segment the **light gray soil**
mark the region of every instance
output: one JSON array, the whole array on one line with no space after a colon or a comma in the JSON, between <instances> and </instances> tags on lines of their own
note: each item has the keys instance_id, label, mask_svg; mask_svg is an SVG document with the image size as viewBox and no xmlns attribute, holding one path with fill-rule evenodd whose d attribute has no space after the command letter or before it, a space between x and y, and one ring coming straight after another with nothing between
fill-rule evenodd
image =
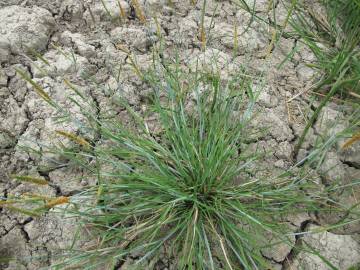
<instances>
[{"instance_id":1,"label":"light gray soil","mask_svg":"<svg viewBox=\"0 0 360 270\"><path fill-rule=\"evenodd\" d=\"M306 93L290 102L285 101L311 86L314 71L305 65L314 61L314 55L295 40L283 38L267 60L265 51L272 37L266 25L256 22L242 35L249 22L249 15L228 1L209 0L204 20L208 35L207 51L202 52L199 31L202 1L195 7L185 0L172 0L173 6L164 0L140 0L149 21L145 26L134 17L134 10L129 1L120 0L129 19L124 23L119 21L120 12L116 0L104 0L112 16L112 21L99 0L0 0L0 196L4 198L12 194L20 194L24 192L41 193L49 196L72 195L93 182L89 179L81 179L82 172L61 167L45 173L38 169L50 162L46 158L24 152L20 146L31 146L42 152L43 147L58 139L53 133L58 127L51 118L55 114L49 107L15 72L15 68L26 70L52 97L66 107L64 76L88 94L88 99L93 99L102 110L106 110L105 104L112 98L100 89L87 85L80 75L86 73L94 76L100 85L125 93L132 105L140 105L146 98L147 90L139 81L132 71L127 54L118 49L119 45L133 51L142 69L151 64L151 47L157 42L156 25L152 15L156 14L166 41L167 53L178 50L182 61L191 68L195 66L196 59L200 59L201 68L208 68L214 63L209 60L215 57L224 76L243 65L249 66L250 74L259 77L265 73L266 83L257 105L258 114L252 125L259 128L269 128L268 134L257 138L253 148L270 153L261 165L262 173L274 174L293 165L311 150L319 134L333 134L344 126L342 108L337 103L329 103L310 132L306 141L298 156L294 158L294 146L305 125L305 118L317 104L310 106L310 98ZM0 269L38 269L49 265L56 260L55 251L70 244L75 230L74 222L51 213L43 217L34 219L0 208L0 257L20 257L20 262L0 263ZM303 240L314 246L339 269L346 269L360 261L360 224L351 224L344 228L318 234L294 237L293 242L296 246ZM360 146L354 146L346 151L341 151L338 144L326 156L321 169L324 174L319 182L319 188L328 182L339 179L345 183L360 177ZM288 245L280 245L270 250L264 250L263 255L271 261L275 269L329 269L318 257L303 253L297 254ZM289 221L297 232L305 231L328 222L337 221L335 216L313 217L305 215L290 217ZM50 186L40 187L29 184L20 184L10 180L9 175L14 173L36 176L40 174L50 181ZM38 60L34 63L26 55L30 48L39 52L49 61L50 67ZM164 257L158 261L150 263L148 269L172 269L170 260ZM360 192L356 194L339 194L341 202L350 204L360 198ZM281 69L276 68L295 45L300 48L291 61L283 64ZM267 1L257 1L259 15L266 17ZM72 52L76 60L76 66L52 45L53 44L66 53ZM286 10L279 3L277 12L279 21L286 19ZM238 49L234 55L234 27L236 23L238 34ZM123 67L118 84L112 71ZM77 131L73 126L62 124L61 130ZM131 258L120 268L131 269ZM71 107L73 115L80 118L80 112ZM46 70L47 75L39 71L34 65ZM29 260L30 257L40 257L36 260Z\"/></svg>"}]
</instances>

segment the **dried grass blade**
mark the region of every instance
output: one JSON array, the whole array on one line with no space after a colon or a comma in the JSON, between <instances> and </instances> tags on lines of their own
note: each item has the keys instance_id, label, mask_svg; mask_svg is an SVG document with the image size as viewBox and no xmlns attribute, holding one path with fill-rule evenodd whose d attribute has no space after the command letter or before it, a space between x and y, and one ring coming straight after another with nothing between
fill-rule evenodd
<instances>
[{"instance_id":1,"label":"dried grass blade","mask_svg":"<svg viewBox=\"0 0 360 270\"><path fill-rule=\"evenodd\" d=\"M146 23L146 19L144 14L143 11L143 10L138 0L131 0L132 3L135 10L136 15L139 19L141 22L145 24Z\"/></svg>"},{"instance_id":2,"label":"dried grass blade","mask_svg":"<svg viewBox=\"0 0 360 270\"><path fill-rule=\"evenodd\" d=\"M348 148L355 143L355 142L360 141L360 132L352 136L352 138L351 138L345 142L343 146L342 145L342 149L346 149Z\"/></svg>"},{"instance_id":3,"label":"dried grass blade","mask_svg":"<svg viewBox=\"0 0 360 270\"><path fill-rule=\"evenodd\" d=\"M44 90L41 86L34 81L23 71L17 68L16 69L17 73L26 81L32 85L34 89L40 97L41 97L47 102L51 105L53 106L52 101L50 97Z\"/></svg>"},{"instance_id":4,"label":"dried grass blade","mask_svg":"<svg viewBox=\"0 0 360 270\"><path fill-rule=\"evenodd\" d=\"M48 185L48 181L44 180L46 179L32 177L30 176L11 175L11 179L12 178L16 179L20 181L28 182L40 185Z\"/></svg>"},{"instance_id":5,"label":"dried grass blade","mask_svg":"<svg viewBox=\"0 0 360 270\"><path fill-rule=\"evenodd\" d=\"M45 206L47 208L52 208L58 205L69 203L69 197L63 196L56 198L48 202Z\"/></svg>"},{"instance_id":6,"label":"dried grass blade","mask_svg":"<svg viewBox=\"0 0 360 270\"><path fill-rule=\"evenodd\" d=\"M78 144L86 147L89 148L90 146L89 142L88 142L83 138L72 133L59 130L56 130L55 132L60 135L69 139L74 142Z\"/></svg>"}]
</instances>

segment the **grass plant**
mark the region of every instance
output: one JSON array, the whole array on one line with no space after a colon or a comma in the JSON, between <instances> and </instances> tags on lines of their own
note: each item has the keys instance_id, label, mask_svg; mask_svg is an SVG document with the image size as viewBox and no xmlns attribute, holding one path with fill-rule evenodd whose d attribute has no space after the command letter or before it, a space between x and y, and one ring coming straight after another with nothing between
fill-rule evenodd
<instances>
[{"instance_id":1,"label":"grass plant","mask_svg":"<svg viewBox=\"0 0 360 270\"><path fill-rule=\"evenodd\" d=\"M78 107L84 117L80 122L66 109L57 104L45 90L22 70L17 73L32 86L39 96L57 111L60 119L74 124L79 130L79 134L58 130L54 132L71 142L47 150L51 154L61 155L63 164L55 164L61 167L81 167L87 177L97 179L96 184L70 197L47 198L36 194L23 198L9 198L1 206L27 215L38 216L58 205L69 204L63 211L78 219L80 228L89 231L95 243L82 249L75 244L63 251L63 258L53 265L53 269L117 269L123 264L128 256L132 256L141 270L144 264L157 257L161 251L169 256L176 269L182 270L249 269L270 269L269 261L263 256L264 249L276 249L277 244L285 244L299 251L301 247L295 246L291 239L296 235L319 232L353 222L345 218L339 223L311 232L294 232L286 221L288 216L309 212L345 212L359 214L357 210L332 200L332 192L337 192L342 186L327 186L321 189L314 176L304 168L295 168L277 175L261 178L255 176L259 168L253 165L263 157L248 147L255 132L251 127L252 116L259 93L253 89L250 75L240 72L224 80L218 70L188 72L177 59L159 59L155 53L153 66L148 71L141 71L129 52L129 59L136 74L151 91L150 100L143 110L132 106L120 95L114 102L125 111L130 120L125 123L112 112L99 115L100 108L67 80L63 80L71 92L69 99L74 107ZM341 88L354 84L355 73L339 64L338 68L341 72L327 81L334 86L328 95L334 95ZM14 176L16 180L46 185L44 180L27 176ZM306 159L316 161L327 145L323 144ZM201 40L205 51L206 37L202 17L201 28ZM36 209L20 208L17 203L28 204L35 203ZM156 129L147 120L147 115L156 118ZM269 242L269 236L276 238L276 242ZM94 139L87 134L97 134ZM330 263L319 254L320 259ZM139 2L132 0L134 6ZM292 22L289 15L286 20ZM235 27L235 38L238 31ZM335 139L328 142L333 144Z\"/></svg>"},{"instance_id":2,"label":"grass plant","mask_svg":"<svg viewBox=\"0 0 360 270\"><path fill-rule=\"evenodd\" d=\"M289 1L280 1L278 5L284 5L287 9L287 15L283 24L278 24L277 19L275 5L272 5L273 15L273 21L269 21L260 15L256 15L256 1L252 6L245 0L236 0L235 2L243 9L250 13L252 17L270 25L274 30L273 35L266 54L269 55L271 50L280 39L280 37L293 38L312 51L317 61L308 65L317 71L319 79L310 90L325 96L323 98L308 121L296 147L296 154L301 147L309 130L315 122L324 106L335 97L350 100L355 111L359 112L360 94L360 4L359 0L320 0L311 5L304 1L295 0ZM360 118L359 113L353 115L358 121ZM286 60L293 56L289 55Z\"/></svg>"},{"instance_id":3,"label":"grass plant","mask_svg":"<svg viewBox=\"0 0 360 270\"><path fill-rule=\"evenodd\" d=\"M80 129L80 134L97 133L100 139L94 141L85 136L59 131L55 132L71 141L70 146L61 145L51 151L62 156L63 165L69 167L81 167L87 172L87 176L97 178L97 184L70 198L64 197L44 202L41 208L26 211L38 215L58 204L71 203L65 211L79 220L80 228L90 231L97 243L85 249L73 247L64 251L64 259L53 265L54 270L69 267L79 267L83 269L113 269L123 264L127 256L137 254L135 263L142 269L144 263L154 258L163 250L171 257L176 269L268 269L269 263L261 253L266 248L274 248L281 243L294 246L290 239L295 234L286 222L286 216L309 211L345 211L349 209L330 200L331 186L319 190L311 174L290 171L266 178L258 178L254 176L258 168L252 166L261 156L247 148L254 131L250 127L254 107L259 93L253 90L250 76L241 72L224 81L218 71L196 72L188 73L177 60L163 59L158 61L155 56L153 67L142 74L141 78L152 91L151 100L144 112L130 106L124 98L119 97L116 103L124 108L132 121L125 124L115 117L103 115L100 119L93 111L94 104L88 101L83 93L71 90L73 105L79 107L86 121L74 121L71 114L46 95L41 87L20 71L20 75L34 86L35 91L59 113L63 115L62 121L75 122ZM145 119L149 114L157 119L158 132L154 132ZM277 240L271 244L268 240L269 235Z\"/></svg>"},{"instance_id":4,"label":"grass plant","mask_svg":"<svg viewBox=\"0 0 360 270\"><path fill-rule=\"evenodd\" d=\"M343 71L345 74L345 78L350 79L349 84L342 89L342 93L337 93L344 95L360 94L359 75L360 51L359 47L360 43L360 6L358 2L353 0L323 0L318 3L324 10L316 10L306 6L298 4L295 9L292 16L291 25L293 32L288 33L300 39L313 52L317 60L313 67L319 69L323 75L322 85L333 83L340 77ZM325 12L325 14L319 14L319 12ZM358 80L350 80L353 78Z\"/></svg>"},{"instance_id":5,"label":"grass plant","mask_svg":"<svg viewBox=\"0 0 360 270\"><path fill-rule=\"evenodd\" d=\"M319 14L305 5L297 5L292 17L290 24L294 31L290 34L298 37L314 54L318 60L311 66L318 70L321 77L315 87L314 91L322 91L325 95L321 102L310 119L297 145L297 150L301 147L308 130L317 118L322 108L335 96L341 97L346 99L350 98L354 100L354 104L355 110L359 110L360 93L360 6L357 0L324 0L319 2L325 10L326 14ZM324 89L331 89L327 92L323 92ZM360 119L360 115L356 114L357 119Z\"/></svg>"}]
</instances>

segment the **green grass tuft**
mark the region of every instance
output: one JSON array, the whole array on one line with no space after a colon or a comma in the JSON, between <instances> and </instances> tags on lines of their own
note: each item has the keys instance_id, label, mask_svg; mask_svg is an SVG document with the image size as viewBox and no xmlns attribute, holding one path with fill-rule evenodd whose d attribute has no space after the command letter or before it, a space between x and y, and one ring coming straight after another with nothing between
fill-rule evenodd
<instances>
[{"instance_id":1,"label":"green grass tuft","mask_svg":"<svg viewBox=\"0 0 360 270\"><path fill-rule=\"evenodd\" d=\"M254 178L257 169L252 163L261 157L246 148L253 132L249 126L258 93L253 92L250 78L239 73L227 81L223 81L218 73L188 73L180 69L180 64L176 62L165 66L155 63L152 70L143 73L144 82L152 89L152 98L147 110L141 113L127 104L126 100L119 98L118 103L125 108L132 122L123 125L118 119L104 116L100 118L82 109L88 122L84 130L94 130L102 138L96 143L89 141L89 149L61 146L61 153L69 165L81 166L98 179L98 184L71 198L72 206L65 210L79 218L83 227L89 229L97 240L95 245L85 250L72 249L66 251L67 259L53 266L60 268L77 265L84 269L95 269L100 266L110 269L124 260L131 254L137 254L138 265L157 256L161 250L166 251L176 265L176 269L266 269L268 262L262 255L262 249L281 243L292 245L290 238L295 235L284 221L287 215L311 211L327 211L328 194L330 187L324 190L318 189L310 176L299 173L284 172L281 176L263 179ZM151 126L146 120L149 115L156 119L157 127ZM343 211L342 206L332 203L331 211ZM273 245L267 240L269 235L278 240Z\"/></svg>"},{"instance_id":2,"label":"green grass tuft","mask_svg":"<svg viewBox=\"0 0 360 270\"><path fill-rule=\"evenodd\" d=\"M276 20L276 10L273 5L273 22L269 22L266 17L256 14L256 1L235 0L239 7L251 14L252 18L251 22L255 19L270 25L274 29L272 40L268 47L267 55L269 55L272 48L280 41L280 37L293 38L304 45L311 50L315 57L315 62L307 64L317 71L317 81L310 90L324 97L308 121L306 126L295 148L295 157L304 142L309 130L314 124L324 106L325 106L332 100L339 97L352 105L356 113L350 121L359 121L360 79L360 0L321 0L315 1L310 6L310 2L294 0L288 2L284 1L280 1L278 5L283 5L287 10L287 15L283 24L279 25ZM283 63L292 57L295 51L294 50L285 58ZM300 93L295 96L299 96L304 93ZM248 4L252 2L252 7Z\"/></svg>"},{"instance_id":3,"label":"green grass tuft","mask_svg":"<svg viewBox=\"0 0 360 270\"><path fill-rule=\"evenodd\" d=\"M322 91L327 88L331 90L324 93L325 97L312 116L307 125L297 145L296 150L300 148L307 134L308 129L312 126L323 107L335 96L339 96L343 98L350 98L354 100L355 110L358 110L358 103L360 96L360 26L360 7L358 1L348 0L323 0L318 3L324 8L325 14L319 14L309 7L305 5L298 4L294 12L290 23L294 31L290 35L299 38L314 54L316 58L316 63L311 66L318 70L321 78L315 87L315 91ZM359 119L360 115L354 115Z\"/></svg>"}]
</instances>

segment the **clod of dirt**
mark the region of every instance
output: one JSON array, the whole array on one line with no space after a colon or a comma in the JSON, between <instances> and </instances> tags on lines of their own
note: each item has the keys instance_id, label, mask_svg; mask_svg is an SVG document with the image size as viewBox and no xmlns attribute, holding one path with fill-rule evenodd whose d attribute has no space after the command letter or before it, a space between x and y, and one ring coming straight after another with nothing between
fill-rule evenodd
<instances>
[{"instance_id":1,"label":"clod of dirt","mask_svg":"<svg viewBox=\"0 0 360 270\"><path fill-rule=\"evenodd\" d=\"M318 117L314 127L318 134L336 134L340 132L345 129L346 125L342 119L343 115L333 108L329 106L325 106L320 113Z\"/></svg>"},{"instance_id":2,"label":"clod of dirt","mask_svg":"<svg viewBox=\"0 0 360 270\"><path fill-rule=\"evenodd\" d=\"M121 11L119 7L118 2L120 2L120 4L126 15L128 15L130 10L130 7L127 1L121 0L120 1L114 0L110 0L106 1L92 1L97 3L90 5L86 5L87 10L84 13L83 18L87 23L89 25L93 25L103 21L116 20L120 18L121 18Z\"/></svg>"},{"instance_id":3,"label":"clod of dirt","mask_svg":"<svg viewBox=\"0 0 360 270\"><path fill-rule=\"evenodd\" d=\"M11 54L21 54L27 52L29 48L38 51L46 49L50 36L55 26L55 22L50 12L40 7L28 8L17 6L11 6L0 9L0 55L0 63L7 61Z\"/></svg>"},{"instance_id":4,"label":"clod of dirt","mask_svg":"<svg viewBox=\"0 0 360 270\"><path fill-rule=\"evenodd\" d=\"M7 79L8 79L5 73L2 69L1 67L0 70L0 87L6 86L7 84Z\"/></svg>"},{"instance_id":5,"label":"clod of dirt","mask_svg":"<svg viewBox=\"0 0 360 270\"><path fill-rule=\"evenodd\" d=\"M332 264L339 269L347 269L360 261L360 244L349 235L338 235L328 232L320 232L322 233L308 234L303 237L303 241L315 249ZM301 269L324 270L328 270L329 266L317 256L312 254L301 252L288 269ZM314 225L310 225L309 230L316 230L321 228Z\"/></svg>"},{"instance_id":6,"label":"clod of dirt","mask_svg":"<svg viewBox=\"0 0 360 270\"><path fill-rule=\"evenodd\" d=\"M236 45L239 54L251 53L262 50L266 47L267 43L265 36L251 28L249 28L247 32L243 33L241 32L245 29L246 25L235 31L235 26L225 23L220 23L215 25L214 30L214 38L219 39L220 43L227 48L231 49L235 49Z\"/></svg>"},{"instance_id":7,"label":"clod of dirt","mask_svg":"<svg viewBox=\"0 0 360 270\"><path fill-rule=\"evenodd\" d=\"M269 240L269 244L273 244L273 246L271 246L262 250L262 255L269 259L270 259L275 262L279 263L283 262L286 257L290 252L292 248L293 245L295 245L295 236L293 235L288 237L287 242L278 243L279 239L269 237L268 242Z\"/></svg>"},{"instance_id":8,"label":"clod of dirt","mask_svg":"<svg viewBox=\"0 0 360 270\"><path fill-rule=\"evenodd\" d=\"M340 159L345 163L352 167L356 168L360 170L360 143L354 143L348 148L342 150Z\"/></svg>"},{"instance_id":9,"label":"clod of dirt","mask_svg":"<svg viewBox=\"0 0 360 270\"><path fill-rule=\"evenodd\" d=\"M28 248L26 241L22 233L20 226L16 226L15 228L10 231L10 232L0 239L0 258L6 258L17 257L21 255L20 259L22 258L23 263L26 265L26 258L28 261L31 256L31 252ZM9 264L0 262L0 268L3 269L12 269L10 270L26 269L21 263L13 261Z\"/></svg>"},{"instance_id":10,"label":"clod of dirt","mask_svg":"<svg viewBox=\"0 0 360 270\"><path fill-rule=\"evenodd\" d=\"M7 99L2 102L0 109L0 130L4 130L8 132L10 134L14 136L21 134L24 130L25 129L28 122L27 116L23 106L19 105L15 99L11 96L10 95Z\"/></svg>"},{"instance_id":11,"label":"clod of dirt","mask_svg":"<svg viewBox=\"0 0 360 270\"><path fill-rule=\"evenodd\" d=\"M40 60L36 61L33 69L34 77L39 78L49 75L52 76L60 76L71 73L75 73L79 75L84 74L92 74L92 69L87 59L79 55L75 54L70 51L60 52L56 50L52 50L47 52L44 56L50 64L50 66L44 63Z\"/></svg>"},{"instance_id":12,"label":"clod of dirt","mask_svg":"<svg viewBox=\"0 0 360 270\"><path fill-rule=\"evenodd\" d=\"M82 56L87 58L91 58L95 56L96 54L95 47L91 45L86 43L85 37L82 34L78 33L71 33L70 31L66 31L61 34L61 38L60 39L61 43L68 47L72 47L73 46L77 53Z\"/></svg>"},{"instance_id":13,"label":"clod of dirt","mask_svg":"<svg viewBox=\"0 0 360 270\"><path fill-rule=\"evenodd\" d=\"M286 116L280 117L282 113L275 109L269 109L267 108L262 111L256 116L251 124L253 126L260 131L263 130L262 133L264 133L264 130L268 129L270 136L279 142L284 141L291 141L294 137L292 131L286 121Z\"/></svg>"},{"instance_id":14,"label":"clod of dirt","mask_svg":"<svg viewBox=\"0 0 360 270\"><path fill-rule=\"evenodd\" d=\"M271 92L269 87L261 87L260 93L258 99L258 103L262 106L269 108L271 108L277 106L279 102L279 100L275 94Z\"/></svg>"},{"instance_id":15,"label":"clod of dirt","mask_svg":"<svg viewBox=\"0 0 360 270\"><path fill-rule=\"evenodd\" d=\"M66 195L72 193L72 192L81 190L84 186L90 185L94 185L96 180L92 177L86 177L82 175L82 171L78 169L72 169L65 168L61 169L55 170L49 173L49 176L51 180L51 182L60 187L62 193Z\"/></svg>"},{"instance_id":16,"label":"clod of dirt","mask_svg":"<svg viewBox=\"0 0 360 270\"><path fill-rule=\"evenodd\" d=\"M148 36L146 32L142 29L137 28L133 27L118 27L113 30L112 30L110 34L112 39L115 44L119 44L121 46L128 45L131 49L135 49L140 51L145 52L147 48L153 44L155 42L156 38L155 36Z\"/></svg>"}]
</instances>

